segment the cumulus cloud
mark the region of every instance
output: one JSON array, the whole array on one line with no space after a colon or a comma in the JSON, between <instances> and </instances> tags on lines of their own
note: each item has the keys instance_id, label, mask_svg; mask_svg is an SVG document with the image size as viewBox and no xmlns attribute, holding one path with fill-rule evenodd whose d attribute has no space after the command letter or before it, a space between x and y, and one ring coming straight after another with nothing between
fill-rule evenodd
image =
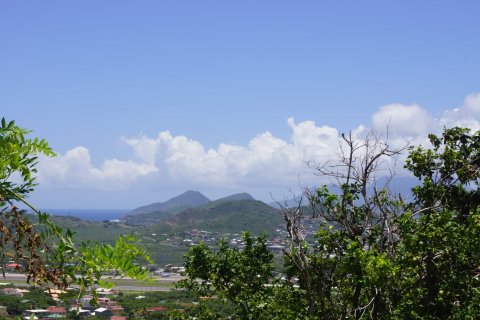
<instances>
[{"instance_id":1,"label":"cumulus cloud","mask_svg":"<svg viewBox=\"0 0 480 320\"><path fill-rule=\"evenodd\" d=\"M154 164L156 159L156 153L158 145L158 141L154 139L150 139L144 135L137 139L129 139L125 137L121 137L121 141L133 148L135 156L149 164Z\"/></svg>"},{"instance_id":2,"label":"cumulus cloud","mask_svg":"<svg viewBox=\"0 0 480 320\"><path fill-rule=\"evenodd\" d=\"M44 159L40 162L39 175L42 184L72 187L85 187L110 190L127 189L135 183L148 180L148 183L164 187L172 183L179 185L218 188L235 186L247 190L264 186L296 186L300 178L305 184L313 175L306 162L313 161L320 163L335 159L338 153L340 132L335 128L324 125L320 126L313 121L296 122L293 118L289 118L286 123L291 132L289 140L282 139L267 131L256 135L245 145L221 143L215 148L205 148L201 142L182 135L174 135L168 131L162 131L155 138L143 135L136 137L122 137L121 141L132 148L133 156L130 160L108 159L99 164L94 164L86 147L78 146L52 159ZM480 105L480 93L467 95L461 108L448 110L436 118L418 104L391 104L380 107L372 116L372 124L362 124L352 130L353 137L361 137L372 129L383 133L388 126L390 143L395 147L403 147L408 144L426 143L428 132L440 132L443 126L450 127L456 125L466 126L479 131Z\"/></svg>"},{"instance_id":3,"label":"cumulus cloud","mask_svg":"<svg viewBox=\"0 0 480 320\"><path fill-rule=\"evenodd\" d=\"M384 130L388 127L389 131L398 135L405 136L416 136L426 133L429 127L431 119L428 113L421 107L415 104L410 105L398 104L389 104L391 105L382 106L372 117L373 127L377 130Z\"/></svg>"},{"instance_id":4,"label":"cumulus cloud","mask_svg":"<svg viewBox=\"0 0 480 320\"><path fill-rule=\"evenodd\" d=\"M243 146L234 144L220 143L217 148L206 149L200 142L181 135L173 135L168 131L160 132L157 137L151 138L144 135L134 138L121 137L121 141L132 148L135 160L108 159L96 167L92 162L89 150L81 145L51 159L42 159L39 171L41 184L59 185L75 187L83 186L104 189L128 188L132 183L152 174L161 172L163 180L157 183L167 183L167 181L180 181L213 186L250 186L262 184L271 185L282 183L289 185L297 183L298 176L303 172L310 172L305 163L313 159L325 161L335 153L338 146L338 131L334 128L326 126L318 126L312 121L296 123L293 118L288 118L287 123L292 133L289 141L282 140L267 131L254 136L247 145Z\"/></svg>"},{"instance_id":5,"label":"cumulus cloud","mask_svg":"<svg viewBox=\"0 0 480 320\"><path fill-rule=\"evenodd\" d=\"M161 132L158 137L160 152L162 156L163 165L165 165L170 176L177 178L186 177L194 180L208 182L208 178L212 182L224 180L227 168L220 157L218 151L212 149L206 150L200 142L188 138L184 136L172 136L170 132Z\"/></svg>"},{"instance_id":6,"label":"cumulus cloud","mask_svg":"<svg viewBox=\"0 0 480 320\"><path fill-rule=\"evenodd\" d=\"M144 136L122 140L133 148L137 158L142 159L150 164L153 160L158 167L162 167L171 179L185 179L200 183L215 185L222 184L252 183L263 179L269 183L281 180L290 179L306 169L305 162L314 159L329 157L336 149L338 145L338 131L334 128L326 126L319 127L312 121L296 123L292 117L286 121L292 132L290 141L285 141L273 135L268 131L259 134L252 138L246 146L222 143L216 149L206 149L200 142L181 135L175 136L168 131L161 132L155 139Z\"/></svg>"},{"instance_id":7,"label":"cumulus cloud","mask_svg":"<svg viewBox=\"0 0 480 320\"><path fill-rule=\"evenodd\" d=\"M480 130L480 93L474 93L465 97L463 106L460 108L454 108L454 109L445 111L441 117L438 122L441 127L450 127L457 126L466 127L470 128L475 131Z\"/></svg>"},{"instance_id":8,"label":"cumulus cloud","mask_svg":"<svg viewBox=\"0 0 480 320\"><path fill-rule=\"evenodd\" d=\"M464 105L465 107L468 111L473 113L476 114L480 113L480 93L475 93L468 95L464 100Z\"/></svg>"},{"instance_id":9,"label":"cumulus cloud","mask_svg":"<svg viewBox=\"0 0 480 320\"><path fill-rule=\"evenodd\" d=\"M148 175L158 170L153 164L143 163L137 163L130 160L124 161L113 159L105 160L100 166L96 167L92 164L89 150L83 146L79 146L69 150L64 154L59 154L53 158L43 158L40 162L38 171L39 173L39 182L43 184L77 188L88 187L109 190L120 190L126 188L139 177Z\"/></svg>"}]
</instances>

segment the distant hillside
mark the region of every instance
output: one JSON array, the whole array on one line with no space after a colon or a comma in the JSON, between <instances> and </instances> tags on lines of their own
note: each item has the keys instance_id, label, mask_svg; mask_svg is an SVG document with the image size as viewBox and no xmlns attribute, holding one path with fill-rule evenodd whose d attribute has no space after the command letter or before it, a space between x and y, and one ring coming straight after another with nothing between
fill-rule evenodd
<instances>
[{"instance_id":1,"label":"distant hillside","mask_svg":"<svg viewBox=\"0 0 480 320\"><path fill-rule=\"evenodd\" d=\"M283 207L289 208L298 206L301 199L301 205L305 205L309 202L307 200L304 196L300 195L293 198L283 199L268 203L268 205L269 205L275 208L280 209Z\"/></svg>"},{"instance_id":2,"label":"distant hillside","mask_svg":"<svg viewBox=\"0 0 480 320\"><path fill-rule=\"evenodd\" d=\"M163 265L169 263L174 263L181 264L183 261L183 256L186 252L187 248L183 247L173 246L167 243L153 242L152 238L142 233L142 228L137 228L126 225L122 223L116 223L108 221L93 221L81 220L80 218L68 216L50 216L51 221L64 229L68 228L74 232L74 238L78 245L82 241L89 241L109 244L113 245L119 236L127 234L134 235L140 241L139 245L147 250L156 263ZM33 221L37 221L36 215L31 215L29 218Z\"/></svg>"},{"instance_id":3,"label":"distant hillside","mask_svg":"<svg viewBox=\"0 0 480 320\"><path fill-rule=\"evenodd\" d=\"M222 203L234 201L247 200L255 200L250 194L246 193L238 193L229 196L212 201L205 205L201 207L205 209L215 207Z\"/></svg>"},{"instance_id":4,"label":"distant hillside","mask_svg":"<svg viewBox=\"0 0 480 320\"><path fill-rule=\"evenodd\" d=\"M392 195L396 195L401 194L404 199L408 199L412 197L411 189L419 184L419 180L413 177L395 176L388 185L388 189L389 189ZM308 201L305 196L301 194L291 198L288 198L273 202L268 204L273 207L278 209L282 206L287 207L293 207L298 206L298 201L302 199L302 205L307 205ZM367 191L369 194L373 193L373 187L376 186L380 188L384 186L387 183L388 179L384 177L382 177L377 180L375 184L370 184ZM339 194L342 192L337 186L332 185L328 185L329 190L334 193ZM316 186L311 188L312 191L316 190Z\"/></svg>"},{"instance_id":5,"label":"distant hillside","mask_svg":"<svg viewBox=\"0 0 480 320\"><path fill-rule=\"evenodd\" d=\"M256 200L250 194L243 192L245 193L239 193L228 196L217 200L215 201L228 201L247 200Z\"/></svg>"},{"instance_id":6,"label":"distant hillside","mask_svg":"<svg viewBox=\"0 0 480 320\"><path fill-rule=\"evenodd\" d=\"M281 212L260 201L255 200L249 195L244 193L230 196L210 202L200 207L187 209L174 215L170 215L159 221L150 220L152 224L145 223L141 218L156 213L149 213L133 215L128 219L136 217L141 224L135 225L128 225L124 222L117 223L108 221L86 221L75 217L63 216L52 216L52 220L63 228L69 228L75 232L75 238L79 241L89 240L112 244L121 234L134 234L140 242L141 246L147 249L156 263L162 264L183 262L182 255L188 250L188 246L182 245L182 240L194 229L211 231L215 243L225 234L238 234L245 230L257 235L265 231L271 236L279 234L275 230L279 228L284 230L285 226Z\"/></svg>"},{"instance_id":7,"label":"distant hillside","mask_svg":"<svg viewBox=\"0 0 480 320\"><path fill-rule=\"evenodd\" d=\"M206 204L210 202L210 200L198 191L189 190L179 195L164 202L153 203L148 205L137 208L128 213L128 215L140 214L149 213L157 211L165 212L173 214L177 213L186 209L201 206Z\"/></svg>"},{"instance_id":8,"label":"distant hillside","mask_svg":"<svg viewBox=\"0 0 480 320\"><path fill-rule=\"evenodd\" d=\"M65 216L50 216L51 221L64 229L69 229L75 232L74 237L77 241L91 241L103 243L108 243L112 244L120 235L136 233L136 229L120 223L114 223L107 221L99 222L101 221L93 221L83 220L77 217Z\"/></svg>"},{"instance_id":9,"label":"distant hillside","mask_svg":"<svg viewBox=\"0 0 480 320\"><path fill-rule=\"evenodd\" d=\"M147 232L160 233L169 233L180 232L187 229L196 229L224 233L239 233L243 231L250 231L256 235L264 231L271 233L277 228L282 226L284 222L283 217L280 211L260 201L248 199L230 201L220 199L201 207L188 209L175 215L167 220L158 223L150 227Z\"/></svg>"},{"instance_id":10,"label":"distant hillside","mask_svg":"<svg viewBox=\"0 0 480 320\"><path fill-rule=\"evenodd\" d=\"M154 203L134 209L125 216L125 219L129 225L151 224L182 211L191 208L202 206L209 203L209 199L199 192L190 190L180 195L163 202Z\"/></svg>"}]
</instances>

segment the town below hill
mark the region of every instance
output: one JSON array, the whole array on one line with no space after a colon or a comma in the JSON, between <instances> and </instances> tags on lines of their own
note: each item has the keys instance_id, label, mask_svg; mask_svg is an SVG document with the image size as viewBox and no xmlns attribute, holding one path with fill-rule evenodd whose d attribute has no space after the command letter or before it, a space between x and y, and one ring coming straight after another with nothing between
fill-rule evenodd
<instances>
[{"instance_id":1,"label":"town below hill","mask_svg":"<svg viewBox=\"0 0 480 320\"><path fill-rule=\"evenodd\" d=\"M183 255L187 252L188 248L202 241L213 247L222 239L226 240L232 246L242 247L241 233L247 231L254 235L267 234L269 250L280 253L287 244L287 233L286 224L280 206L297 207L300 197L293 197L278 203L267 203L257 200L248 193L238 193L220 199L212 200L197 191L189 190L177 196L162 202L157 202L141 206L130 211L125 211L114 219L107 218L100 221L82 219L72 216L53 215L51 219L61 227L68 228L75 232L75 236L78 241L94 241L104 243L112 243L122 234L134 234L139 240L141 245L147 249L153 259L160 267L169 264L179 265L183 264ZM409 177L396 177L391 188L392 192L404 194L408 197L409 191L418 181ZM312 218L307 207L303 207L305 213L304 226L307 240L312 240L321 222L318 218Z\"/></svg>"},{"instance_id":2,"label":"town below hill","mask_svg":"<svg viewBox=\"0 0 480 320\"><path fill-rule=\"evenodd\" d=\"M168 264L183 265L183 255L187 252L188 248L203 241L214 248L222 238L232 246L241 248L243 244L241 236L242 232L248 231L254 235L267 234L268 240L268 247L272 252L280 254L286 245L287 233L282 211L270 205L255 199L247 193L240 193L212 201L197 191L188 191L168 200L139 207L127 213L119 219L106 219L102 221L83 220L79 218L70 216L52 216L52 220L61 227L70 229L75 232L75 236L78 241L95 241L105 243L113 243L121 234L134 234L139 240L141 245L147 249L159 269ZM306 219L305 227L308 235L313 235L320 222L316 219Z\"/></svg>"},{"instance_id":3,"label":"town below hill","mask_svg":"<svg viewBox=\"0 0 480 320\"><path fill-rule=\"evenodd\" d=\"M164 290L158 286L144 284L141 286L137 285L133 290L125 286L118 286L114 289L97 289L97 304L92 303L93 295L86 293L82 293L76 288L69 288L65 290L49 290L41 287L29 286L18 280L11 282L0 282L0 319L96 319L115 320L138 319L157 319L172 318L167 315L177 312L181 312L186 315L191 315L202 298L184 291Z\"/></svg>"}]
</instances>

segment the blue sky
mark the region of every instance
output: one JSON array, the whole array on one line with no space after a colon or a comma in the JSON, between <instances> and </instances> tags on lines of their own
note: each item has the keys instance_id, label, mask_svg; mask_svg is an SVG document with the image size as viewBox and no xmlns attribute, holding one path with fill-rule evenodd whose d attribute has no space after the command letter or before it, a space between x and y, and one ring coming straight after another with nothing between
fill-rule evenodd
<instances>
[{"instance_id":1,"label":"blue sky","mask_svg":"<svg viewBox=\"0 0 480 320\"><path fill-rule=\"evenodd\" d=\"M147 203L164 200L188 189L196 189L214 198L245 190L261 200L270 200L270 192L277 198L304 183L316 183L303 162L310 160L326 160L333 155L339 133L363 127L381 129L389 123L399 141L423 141L426 133L448 125L462 124L478 129L480 114L480 63L478 56L480 49L480 4L475 1L175 1L13 1L0 3L0 114L48 140L60 156L42 161L39 169L39 186L31 201L42 207L99 208L131 208Z\"/></svg>"}]
</instances>

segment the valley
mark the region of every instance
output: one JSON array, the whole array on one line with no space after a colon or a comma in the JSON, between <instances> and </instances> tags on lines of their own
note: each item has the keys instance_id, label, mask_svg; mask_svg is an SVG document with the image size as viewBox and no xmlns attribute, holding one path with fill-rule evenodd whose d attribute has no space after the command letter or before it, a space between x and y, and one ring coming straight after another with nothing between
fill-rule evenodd
<instances>
[{"instance_id":1,"label":"valley","mask_svg":"<svg viewBox=\"0 0 480 320\"><path fill-rule=\"evenodd\" d=\"M242 248L243 244L241 237L242 232L248 231L254 235L267 234L268 238L268 247L272 252L280 254L287 244L287 232L281 210L263 202L255 199L247 193L240 193L212 201L197 191L188 191L164 202L160 202L147 205L134 209L119 219L98 221L86 220L77 217L67 216L51 216L52 221L63 228L72 230L77 241L89 241L112 244L121 234L130 234L135 236L139 242L149 253L158 269L167 264L183 265L183 256L191 246L203 242L214 248L221 239L228 242L230 246ZM318 219L307 219L306 227L309 235L313 235L319 224Z\"/></svg>"}]
</instances>

